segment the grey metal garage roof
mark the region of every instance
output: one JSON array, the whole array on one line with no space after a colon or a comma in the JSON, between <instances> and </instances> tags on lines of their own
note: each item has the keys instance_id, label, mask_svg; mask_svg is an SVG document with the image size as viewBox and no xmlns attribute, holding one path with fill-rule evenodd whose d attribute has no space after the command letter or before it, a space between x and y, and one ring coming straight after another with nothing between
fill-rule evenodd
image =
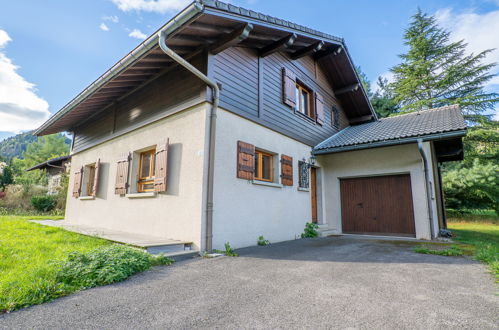
<instances>
[{"instance_id":1,"label":"grey metal garage roof","mask_svg":"<svg viewBox=\"0 0 499 330\"><path fill-rule=\"evenodd\" d=\"M466 132L466 124L458 105L453 105L391 117L380 119L380 120L346 128L317 145L314 149L315 154L331 153L359 149L413 142L419 138L423 138L423 140L434 140L449 137L463 136Z\"/></svg>"}]
</instances>

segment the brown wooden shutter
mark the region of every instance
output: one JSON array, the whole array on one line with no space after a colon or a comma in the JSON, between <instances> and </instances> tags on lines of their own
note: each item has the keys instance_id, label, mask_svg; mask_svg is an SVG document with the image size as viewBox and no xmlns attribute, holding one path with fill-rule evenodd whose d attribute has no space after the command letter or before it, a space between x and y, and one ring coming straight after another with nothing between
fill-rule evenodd
<instances>
[{"instance_id":1,"label":"brown wooden shutter","mask_svg":"<svg viewBox=\"0 0 499 330\"><path fill-rule=\"evenodd\" d=\"M288 186L292 186L293 184L293 158L289 156L283 155L281 155L281 181L283 185Z\"/></svg>"},{"instance_id":2,"label":"brown wooden shutter","mask_svg":"<svg viewBox=\"0 0 499 330\"><path fill-rule=\"evenodd\" d=\"M128 178L129 164L129 160L130 158L129 153L126 153L121 156L117 162L117 170L115 188L115 194L122 195L126 194L128 186Z\"/></svg>"},{"instance_id":3,"label":"brown wooden shutter","mask_svg":"<svg viewBox=\"0 0 499 330\"><path fill-rule=\"evenodd\" d=\"M289 106L290 107L295 108L296 104L296 75L288 69L282 67L283 96L283 103Z\"/></svg>"},{"instance_id":4,"label":"brown wooden shutter","mask_svg":"<svg viewBox=\"0 0 499 330\"><path fill-rule=\"evenodd\" d=\"M155 192L165 192L167 189L167 179L168 169L167 165L168 161L168 157L169 139L167 139L166 142L159 143L156 148L155 161L155 171L154 188Z\"/></svg>"},{"instance_id":5,"label":"brown wooden shutter","mask_svg":"<svg viewBox=\"0 0 499 330\"><path fill-rule=\"evenodd\" d=\"M96 196L97 194L99 180L100 164L100 159L98 159L95 165L95 170L93 187L92 196Z\"/></svg>"},{"instance_id":6,"label":"brown wooden shutter","mask_svg":"<svg viewBox=\"0 0 499 330\"><path fill-rule=\"evenodd\" d=\"M315 105L316 121L319 125L323 125L325 121L324 104L322 95L318 94L320 93L315 93Z\"/></svg>"},{"instance_id":7,"label":"brown wooden shutter","mask_svg":"<svg viewBox=\"0 0 499 330\"><path fill-rule=\"evenodd\" d=\"M80 170L74 173L74 181L72 197L78 198L80 196L81 190L82 178L83 170L83 166Z\"/></svg>"},{"instance_id":8,"label":"brown wooden shutter","mask_svg":"<svg viewBox=\"0 0 499 330\"><path fill-rule=\"evenodd\" d=\"M254 176L254 169L255 149L254 145L240 141L238 141L237 148L237 178L252 180Z\"/></svg>"}]
</instances>

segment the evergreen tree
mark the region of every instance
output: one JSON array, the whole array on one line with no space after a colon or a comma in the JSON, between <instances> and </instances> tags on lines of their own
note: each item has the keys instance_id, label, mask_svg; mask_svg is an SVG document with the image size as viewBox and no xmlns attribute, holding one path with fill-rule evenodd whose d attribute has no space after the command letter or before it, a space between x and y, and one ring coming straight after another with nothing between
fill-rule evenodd
<instances>
[{"instance_id":1,"label":"evergreen tree","mask_svg":"<svg viewBox=\"0 0 499 330\"><path fill-rule=\"evenodd\" d=\"M378 88L371 98L371 103L379 118L387 117L391 115L397 114L399 111L399 106L395 99L392 89L386 78L379 77L377 82Z\"/></svg>"},{"instance_id":2,"label":"evergreen tree","mask_svg":"<svg viewBox=\"0 0 499 330\"><path fill-rule=\"evenodd\" d=\"M485 91L483 86L495 76L490 70L497 64L484 64L483 61L492 49L485 50L477 54L466 55L466 45L463 40L456 42L451 42L449 32L439 27L434 17L418 10L404 34L405 43L409 48L406 54L399 55L403 62L390 70L396 75L392 85L395 95L395 99L401 106L403 112L408 112L455 104L459 104L465 115L466 119L472 122L479 122L489 118L483 113L492 109L499 100L499 94Z\"/></svg>"}]
</instances>

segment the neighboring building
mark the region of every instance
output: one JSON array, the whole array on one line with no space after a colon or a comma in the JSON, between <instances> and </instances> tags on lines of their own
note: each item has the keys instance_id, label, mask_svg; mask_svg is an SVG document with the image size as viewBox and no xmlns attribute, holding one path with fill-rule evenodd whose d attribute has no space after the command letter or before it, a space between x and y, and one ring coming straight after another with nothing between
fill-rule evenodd
<instances>
[{"instance_id":1,"label":"neighboring building","mask_svg":"<svg viewBox=\"0 0 499 330\"><path fill-rule=\"evenodd\" d=\"M7 163L3 162L0 161L0 175L2 175L5 167L7 167Z\"/></svg>"},{"instance_id":2,"label":"neighboring building","mask_svg":"<svg viewBox=\"0 0 499 330\"><path fill-rule=\"evenodd\" d=\"M47 193L50 195L57 194L58 190L61 186L61 178L64 173L69 173L70 167L71 156L63 156L51 159L27 169L27 171L38 170L45 170L48 180L48 189Z\"/></svg>"},{"instance_id":3,"label":"neighboring building","mask_svg":"<svg viewBox=\"0 0 499 330\"><path fill-rule=\"evenodd\" d=\"M372 109L343 40L296 24L216 1L193 2L160 30L167 43L160 49L157 35L151 36L94 82L37 130L39 136L68 130L74 133L69 195L65 220L72 223L188 241L200 250L221 249L226 241L234 247L254 246L260 234L272 242L295 239L302 233L306 222L318 223L322 235L348 233L405 236L429 239L436 236L445 223L439 162L463 158L461 137L466 133L465 123L458 107L448 107L379 120ZM210 79L203 80L177 63L178 59L171 51L177 52ZM219 105L216 97L215 86L220 90Z\"/></svg>"}]
</instances>

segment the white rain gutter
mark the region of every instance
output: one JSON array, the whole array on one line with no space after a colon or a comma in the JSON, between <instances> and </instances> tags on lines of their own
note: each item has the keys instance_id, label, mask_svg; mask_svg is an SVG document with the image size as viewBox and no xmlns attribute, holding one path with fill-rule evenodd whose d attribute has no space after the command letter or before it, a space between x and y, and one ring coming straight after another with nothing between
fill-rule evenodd
<instances>
[{"instance_id":1,"label":"white rain gutter","mask_svg":"<svg viewBox=\"0 0 499 330\"><path fill-rule=\"evenodd\" d=\"M423 162L426 192L426 196L428 212L430 228L431 236L432 239L436 237L435 232L433 226L433 208L431 198L432 194L431 191L431 187L429 179L428 160L425 152L423 148L423 141L421 138L417 140L419 152L420 152Z\"/></svg>"},{"instance_id":2,"label":"white rain gutter","mask_svg":"<svg viewBox=\"0 0 499 330\"><path fill-rule=\"evenodd\" d=\"M212 90L212 105L210 110L208 127L209 131L208 162L208 171L206 195L205 201L206 225L205 250L210 251L212 247L213 209L213 195L214 173L214 160L215 142L216 120L216 111L218 107L220 91L218 85L204 74L176 53L165 44L170 32L178 28L174 25L182 23L176 23L176 18L171 29L164 29L158 33L159 44L161 49L176 62L185 68L196 76L209 86Z\"/></svg>"}]
</instances>

